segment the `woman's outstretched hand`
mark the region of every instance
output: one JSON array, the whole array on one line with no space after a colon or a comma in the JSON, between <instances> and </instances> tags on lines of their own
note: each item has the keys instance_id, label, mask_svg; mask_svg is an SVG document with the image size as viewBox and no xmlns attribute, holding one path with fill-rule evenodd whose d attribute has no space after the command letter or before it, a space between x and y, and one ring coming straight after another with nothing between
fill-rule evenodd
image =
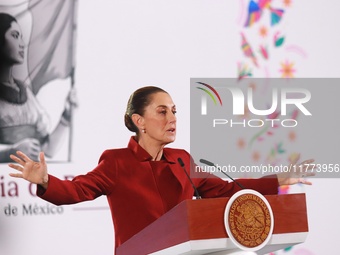
<instances>
[{"instance_id":1,"label":"woman's outstretched hand","mask_svg":"<svg viewBox=\"0 0 340 255\"><path fill-rule=\"evenodd\" d=\"M279 185L291 185L299 183L309 185L313 184L311 182L305 179L305 178L310 177L315 175L316 174L312 172L314 159L313 161L313 159L306 160L297 165L297 163L300 158L300 154L291 164L289 168L290 170L289 172L285 172L277 174Z\"/></svg>"},{"instance_id":2,"label":"woman's outstretched hand","mask_svg":"<svg viewBox=\"0 0 340 255\"><path fill-rule=\"evenodd\" d=\"M10 158L18 164L9 163L8 166L20 172L18 173L10 173L9 175L16 178L21 178L26 180L32 183L38 184L42 186L46 189L48 185L48 180L47 165L45 161L44 153L40 152L39 156L40 162L36 162L30 159L27 155L20 151L17 151L16 155L10 155Z\"/></svg>"}]
</instances>

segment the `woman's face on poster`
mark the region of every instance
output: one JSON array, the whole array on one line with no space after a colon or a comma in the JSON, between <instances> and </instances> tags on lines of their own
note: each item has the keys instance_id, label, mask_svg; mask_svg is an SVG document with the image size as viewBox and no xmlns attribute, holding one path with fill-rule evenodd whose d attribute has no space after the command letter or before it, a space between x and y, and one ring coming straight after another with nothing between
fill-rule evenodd
<instances>
[{"instance_id":1,"label":"woman's face on poster","mask_svg":"<svg viewBox=\"0 0 340 255\"><path fill-rule=\"evenodd\" d=\"M2 56L11 64L22 64L24 60L24 49L25 47L23 39L21 30L17 22L13 21L10 27L6 32L4 36L4 42L2 50L1 48L2 54Z\"/></svg>"}]
</instances>

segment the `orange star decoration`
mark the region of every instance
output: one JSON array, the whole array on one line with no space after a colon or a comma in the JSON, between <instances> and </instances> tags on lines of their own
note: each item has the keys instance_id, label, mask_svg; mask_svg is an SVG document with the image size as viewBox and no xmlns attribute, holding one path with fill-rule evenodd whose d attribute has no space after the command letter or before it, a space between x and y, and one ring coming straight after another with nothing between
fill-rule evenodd
<instances>
[{"instance_id":1,"label":"orange star decoration","mask_svg":"<svg viewBox=\"0 0 340 255\"><path fill-rule=\"evenodd\" d=\"M255 151L254 151L252 155L252 158L254 162L258 162L261 156L260 156L259 152Z\"/></svg>"},{"instance_id":2,"label":"orange star decoration","mask_svg":"<svg viewBox=\"0 0 340 255\"><path fill-rule=\"evenodd\" d=\"M281 69L279 70L282 74L281 78L293 78L294 76L293 74L297 71L293 68L294 64L293 62L289 62L287 59L286 61L281 63Z\"/></svg>"},{"instance_id":3,"label":"orange star decoration","mask_svg":"<svg viewBox=\"0 0 340 255\"><path fill-rule=\"evenodd\" d=\"M289 188L291 188L287 185L283 185L279 187L279 194L289 194Z\"/></svg>"},{"instance_id":4,"label":"orange star decoration","mask_svg":"<svg viewBox=\"0 0 340 255\"><path fill-rule=\"evenodd\" d=\"M245 145L245 142L243 138L239 138L237 144L237 145L239 148L240 149L244 149Z\"/></svg>"},{"instance_id":5,"label":"orange star decoration","mask_svg":"<svg viewBox=\"0 0 340 255\"><path fill-rule=\"evenodd\" d=\"M292 0L283 0L283 5L286 7L290 7L292 3Z\"/></svg>"},{"instance_id":6,"label":"orange star decoration","mask_svg":"<svg viewBox=\"0 0 340 255\"><path fill-rule=\"evenodd\" d=\"M263 26L262 25L259 29L259 32L260 36L264 38L267 37L268 33L268 31L267 27Z\"/></svg>"},{"instance_id":7,"label":"orange star decoration","mask_svg":"<svg viewBox=\"0 0 340 255\"><path fill-rule=\"evenodd\" d=\"M249 87L253 89L254 92L256 89L256 84L253 82L249 84Z\"/></svg>"},{"instance_id":8,"label":"orange star decoration","mask_svg":"<svg viewBox=\"0 0 340 255\"><path fill-rule=\"evenodd\" d=\"M289 132L288 136L290 141L294 142L296 139L296 133L294 131L290 131L292 132Z\"/></svg>"}]
</instances>

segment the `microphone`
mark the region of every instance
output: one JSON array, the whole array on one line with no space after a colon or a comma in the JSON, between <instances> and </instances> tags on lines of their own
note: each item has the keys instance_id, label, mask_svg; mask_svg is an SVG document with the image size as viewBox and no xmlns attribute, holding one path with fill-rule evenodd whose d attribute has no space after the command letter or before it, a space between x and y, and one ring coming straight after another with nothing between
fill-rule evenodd
<instances>
[{"instance_id":1,"label":"microphone","mask_svg":"<svg viewBox=\"0 0 340 255\"><path fill-rule=\"evenodd\" d=\"M192 181L192 180L188 174L186 170L185 165L182 159L180 158L178 158L178 162L184 171L192 186L194 190L196 199L202 199L202 197L200 196L198 191L196 187Z\"/></svg>"},{"instance_id":2,"label":"microphone","mask_svg":"<svg viewBox=\"0 0 340 255\"><path fill-rule=\"evenodd\" d=\"M216 168L234 182L242 189L246 189L242 184L238 182L225 172L219 167L217 166L213 163L209 161L204 159L200 159L200 162L209 166L212 166Z\"/></svg>"}]
</instances>

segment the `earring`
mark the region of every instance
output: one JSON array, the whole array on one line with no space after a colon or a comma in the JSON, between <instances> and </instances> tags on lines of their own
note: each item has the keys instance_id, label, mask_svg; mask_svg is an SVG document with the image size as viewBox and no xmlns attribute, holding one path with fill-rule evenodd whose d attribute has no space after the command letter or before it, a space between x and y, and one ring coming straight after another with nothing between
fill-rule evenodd
<instances>
[{"instance_id":1,"label":"earring","mask_svg":"<svg viewBox=\"0 0 340 255\"><path fill-rule=\"evenodd\" d=\"M144 129L141 130L143 131L141 132L146 133L146 130Z\"/></svg>"}]
</instances>

